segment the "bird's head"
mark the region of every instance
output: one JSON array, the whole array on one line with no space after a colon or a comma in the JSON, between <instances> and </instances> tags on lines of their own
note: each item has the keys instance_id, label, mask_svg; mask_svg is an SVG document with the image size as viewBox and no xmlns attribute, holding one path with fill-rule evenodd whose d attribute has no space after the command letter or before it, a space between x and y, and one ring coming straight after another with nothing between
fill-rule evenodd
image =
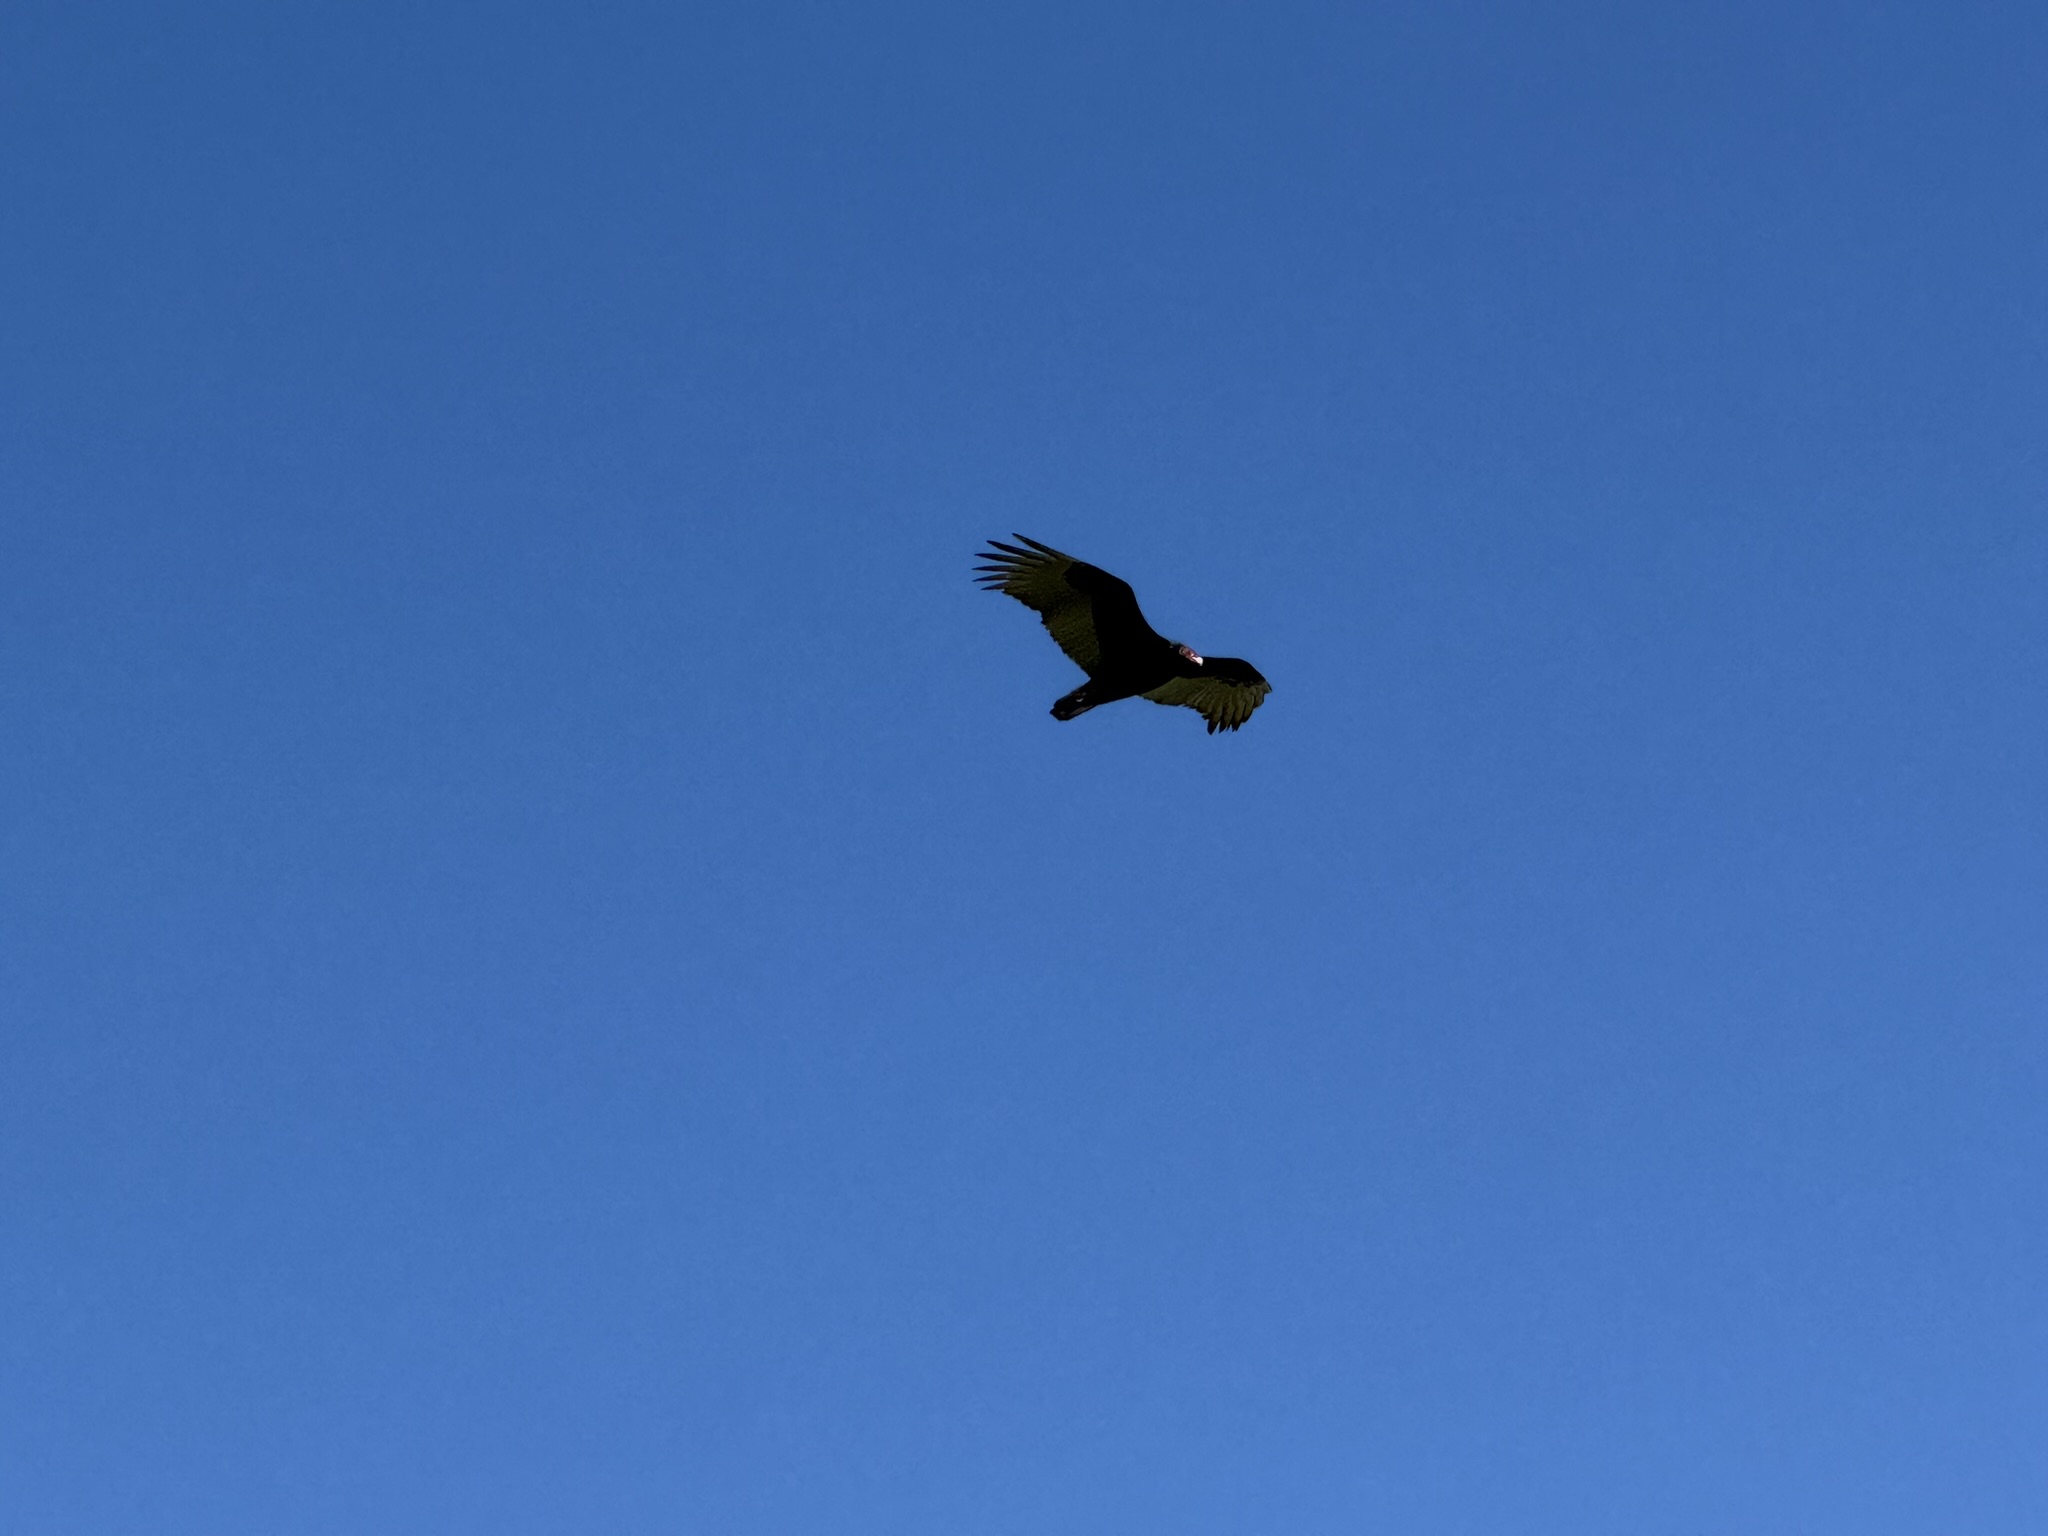
<instances>
[{"instance_id":1,"label":"bird's head","mask_svg":"<svg viewBox=\"0 0 2048 1536\"><path fill-rule=\"evenodd\" d=\"M1196 666L1204 666L1204 658L1190 647L1182 643L1174 642L1174 649L1183 659Z\"/></svg>"}]
</instances>

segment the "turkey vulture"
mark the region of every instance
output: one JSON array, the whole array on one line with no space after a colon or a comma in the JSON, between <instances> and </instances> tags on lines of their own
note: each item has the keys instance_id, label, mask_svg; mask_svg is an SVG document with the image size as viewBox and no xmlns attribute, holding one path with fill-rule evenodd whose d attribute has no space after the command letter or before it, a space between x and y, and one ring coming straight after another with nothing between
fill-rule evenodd
<instances>
[{"instance_id":1,"label":"turkey vulture","mask_svg":"<svg viewBox=\"0 0 2048 1536\"><path fill-rule=\"evenodd\" d=\"M1240 728L1272 688L1252 665L1236 658L1204 657L1185 645L1164 639L1144 620L1132 588L1114 575L1018 534L1022 548L992 540L975 573L983 588L1008 594L1037 612L1059 647L1089 675L1089 681L1053 703L1051 714L1066 721L1094 707L1130 697L1192 708L1205 717L1209 733Z\"/></svg>"}]
</instances>

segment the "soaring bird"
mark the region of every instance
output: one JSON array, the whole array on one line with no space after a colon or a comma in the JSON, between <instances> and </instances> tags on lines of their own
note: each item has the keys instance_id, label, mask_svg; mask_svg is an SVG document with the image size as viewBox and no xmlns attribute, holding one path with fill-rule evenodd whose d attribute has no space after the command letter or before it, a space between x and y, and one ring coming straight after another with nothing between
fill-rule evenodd
<instances>
[{"instance_id":1,"label":"soaring bird","mask_svg":"<svg viewBox=\"0 0 2048 1536\"><path fill-rule=\"evenodd\" d=\"M1142 615L1132 588L1114 575L1022 535L1015 535L1022 547L991 540L975 572L984 589L1007 593L1038 613L1058 646L1088 674L1088 681L1052 704L1053 717L1067 721L1097 706L1132 697L1195 709L1206 719L1209 733L1240 728L1272 688L1250 663L1234 658L1206 657L1155 632Z\"/></svg>"}]
</instances>

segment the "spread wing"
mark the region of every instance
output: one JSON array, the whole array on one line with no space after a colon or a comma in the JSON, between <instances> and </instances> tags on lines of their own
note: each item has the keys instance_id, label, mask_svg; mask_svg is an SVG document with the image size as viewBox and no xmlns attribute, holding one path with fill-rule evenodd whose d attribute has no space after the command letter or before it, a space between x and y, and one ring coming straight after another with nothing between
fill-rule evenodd
<instances>
[{"instance_id":1,"label":"spread wing","mask_svg":"<svg viewBox=\"0 0 2048 1536\"><path fill-rule=\"evenodd\" d=\"M1131 586L1109 573L1021 535L1015 535L1024 548L991 540L975 578L985 588L1012 596L1037 612L1059 647L1092 677L1103 669L1105 651L1112 656L1143 639L1157 639L1143 617Z\"/></svg>"},{"instance_id":2,"label":"spread wing","mask_svg":"<svg viewBox=\"0 0 2048 1536\"><path fill-rule=\"evenodd\" d=\"M1179 705L1195 709L1207 719L1209 733L1240 728L1271 690L1271 686L1251 664L1235 658L1208 657L1199 676L1174 678L1141 696L1161 705Z\"/></svg>"}]
</instances>

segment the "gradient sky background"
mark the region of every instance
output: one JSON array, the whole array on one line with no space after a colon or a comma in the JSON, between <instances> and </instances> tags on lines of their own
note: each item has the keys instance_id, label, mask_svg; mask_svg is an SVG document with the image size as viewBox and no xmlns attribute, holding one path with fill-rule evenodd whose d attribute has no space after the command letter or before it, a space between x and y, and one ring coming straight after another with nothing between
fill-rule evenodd
<instances>
[{"instance_id":1,"label":"gradient sky background","mask_svg":"<svg viewBox=\"0 0 2048 1536\"><path fill-rule=\"evenodd\" d=\"M0 1527L21 1532L1357 1533L2029 1532L2048 1528L2048 21L2040 4L377 6L8 6L0 15L0 508ZM1020 529L1125 575L1165 634L1256 662L1278 690L1238 737L1137 702L1058 726L1046 707L1079 679L1023 609L971 586L976 544Z\"/></svg>"}]
</instances>

